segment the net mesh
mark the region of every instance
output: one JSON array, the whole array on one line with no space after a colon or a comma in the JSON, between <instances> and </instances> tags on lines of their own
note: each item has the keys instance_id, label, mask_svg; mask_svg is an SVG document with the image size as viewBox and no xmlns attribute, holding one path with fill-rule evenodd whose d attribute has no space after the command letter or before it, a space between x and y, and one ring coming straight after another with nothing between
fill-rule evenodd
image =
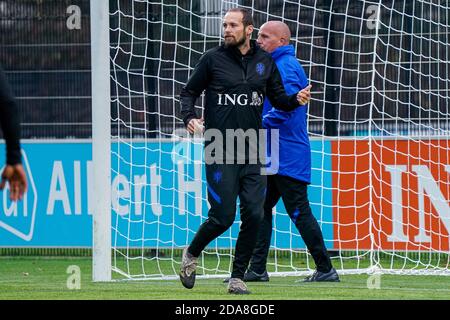
<instances>
[{"instance_id":1,"label":"net mesh","mask_svg":"<svg viewBox=\"0 0 450 320\"><path fill-rule=\"evenodd\" d=\"M268 20L281 20L290 27L297 56L313 86L308 121L312 152L312 181L308 192L312 210L320 225L334 265L340 273L368 272L376 268L395 273L431 273L448 274L449 265L450 197L449 174L449 49L449 4L445 1L344 1L340 0L258 1L181 0L163 1L114 0L110 7L112 114L112 155L113 269L123 276L133 279L157 279L174 277L178 274L182 249L191 241L200 224L206 219L208 210L202 153L203 143L201 137L188 137L180 117L179 93L203 52L221 43L221 20L227 9L238 6L250 8L255 20L254 38L260 26ZM268 264L268 272L282 274L307 274L316 267L281 201L275 208L272 241ZM211 277L227 275L230 271L240 218L237 207L237 217L232 227L208 246L200 258L198 274ZM196 107L200 117L203 111L203 97L199 97Z\"/></svg>"}]
</instances>

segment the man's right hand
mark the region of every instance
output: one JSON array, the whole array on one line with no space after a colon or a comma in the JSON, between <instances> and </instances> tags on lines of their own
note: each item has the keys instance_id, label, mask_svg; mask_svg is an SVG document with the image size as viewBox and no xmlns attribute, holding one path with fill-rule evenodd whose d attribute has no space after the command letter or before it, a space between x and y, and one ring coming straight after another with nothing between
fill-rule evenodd
<instances>
[{"instance_id":1,"label":"man's right hand","mask_svg":"<svg viewBox=\"0 0 450 320\"><path fill-rule=\"evenodd\" d=\"M204 120L203 118L199 119L194 118L190 120L187 126L187 129L189 133L193 134L198 133L202 133L204 129L204 124L203 126Z\"/></svg>"},{"instance_id":2,"label":"man's right hand","mask_svg":"<svg viewBox=\"0 0 450 320\"><path fill-rule=\"evenodd\" d=\"M21 163L14 165L6 165L1 175L0 190L3 190L7 182L9 183L10 195L10 200L14 201L21 200L24 194L27 190L27 179L25 171Z\"/></svg>"}]
</instances>

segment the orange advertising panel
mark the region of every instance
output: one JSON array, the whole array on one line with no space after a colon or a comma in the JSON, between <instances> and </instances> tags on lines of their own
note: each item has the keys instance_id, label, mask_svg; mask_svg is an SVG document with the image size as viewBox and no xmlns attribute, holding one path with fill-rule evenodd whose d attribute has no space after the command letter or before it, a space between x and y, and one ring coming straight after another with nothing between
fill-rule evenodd
<instances>
[{"instance_id":1,"label":"orange advertising panel","mask_svg":"<svg viewBox=\"0 0 450 320\"><path fill-rule=\"evenodd\" d=\"M370 142L366 140L356 140L336 141L332 142L333 191L334 242L335 249L370 249L373 241L374 247L386 250L430 250L449 251L450 211L449 201L450 197L450 140L387 140L375 139Z\"/></svg>"}]
</instances>

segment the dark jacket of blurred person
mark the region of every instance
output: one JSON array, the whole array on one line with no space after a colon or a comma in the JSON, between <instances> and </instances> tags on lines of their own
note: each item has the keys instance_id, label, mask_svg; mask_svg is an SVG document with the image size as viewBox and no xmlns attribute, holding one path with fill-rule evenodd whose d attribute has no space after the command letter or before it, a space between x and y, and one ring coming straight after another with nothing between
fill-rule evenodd
<instances>
[{"instance_id":1,"label":"dark jacket of blurred person","mask_svg":"<svg viewBox=\"0 0 450 320\"><path fill-rule=\"evenodd\" d=\"M22 199L23 195L27 189L27 178L21 162L20 139L20 120L18 108L10 86L2 69L0 67L0 127L3 133L6 144L6 164L1 173L0 190L4 189L7 181L9 183L10 197L11 201L16 201Z\"/></svg>"}]
</instances>

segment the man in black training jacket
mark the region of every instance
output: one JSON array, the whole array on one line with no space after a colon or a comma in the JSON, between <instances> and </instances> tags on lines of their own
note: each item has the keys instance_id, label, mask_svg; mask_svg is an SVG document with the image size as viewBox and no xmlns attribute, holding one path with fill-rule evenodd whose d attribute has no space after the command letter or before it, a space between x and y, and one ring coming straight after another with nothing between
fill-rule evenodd
<instances>
[{"instance_id":1,"label":"man in black training jacket","mask_svg":"<svg viewBox=\"0 0 450 320\"><path fill-rule=\"evenodd\" d=\"M195 134L203 124L203 119L199 119L195 111L195 102L205 89L205 104L204 111L206 176L209 202L211 207L208 213L208 218L200 227L190 245L183 250L180 277L182 284L189 289L194 286L198 256L209 243L228 229L234 223L236 212L236 200L239 195L240 203L241 226L236 245L232 272L227 291L234 294L246 294L250 293L242 280L252 254L263 215L263 208L266 189L266 178L260 171L262 165L260 161L252 161L259 150L259 143L251 140L245 133L262 129L262 109L265 96L269 99L274 107L284 111L291 111L309 101L310 95L309 88L287 97L277 66L271 56L259 48L255 41L250 40L253 29L253 20L251 15L246 9L236 8L228 11L223 20L224 44L209 50L202 55L187 83L180 93L181 114L188 131ZM212 154L215 159L213 163L208 160L207 147L213 141L208 141L206 132L213 129L228 138L230 132L234 132L237 140L245 141L245 154L237 152L233 141L223 141L223 154L226 159L219 156L221 150L216 149Z\"/></svg>"}]
</instances>

